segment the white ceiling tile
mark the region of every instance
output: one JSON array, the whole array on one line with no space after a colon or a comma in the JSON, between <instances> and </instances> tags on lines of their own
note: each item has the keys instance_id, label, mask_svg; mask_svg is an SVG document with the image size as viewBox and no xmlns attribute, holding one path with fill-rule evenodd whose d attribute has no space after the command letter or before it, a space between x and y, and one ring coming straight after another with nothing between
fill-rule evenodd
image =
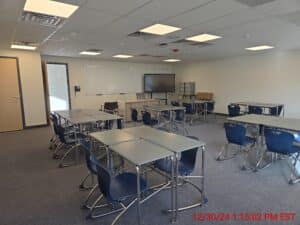
<instances>
[{"instance_id":1,"label":"white ceiling tile","mask_svg":"<svg viewBox=\"0 0 300 225\"><path fill-rule=\"evenodd\" d=\"M132 13L127 17L134 20L144 20L149 22L148 26L149 25L156 22L163 22L168 19L169 19L198 7L204 6L210 2L214 2L216 0L191 0L187 1L177 0L154 0L149 4L148 4ZM179 24L173 23L175 24L167 24L170 25L181 25L178 23Z\"/></svg>"},{"instance_id":2,"label":"white ceiling tile","mask_svg":"<svg viewBox=\"0 0 300 225\"><path fill-rule=\"evenodd\" d=\"M215 19L220 18L243 9L247 8L247 7L234 1L235 0L224 0L220 1L214 1L209 4L205 5L204 6L191 11L168 20L166 22L180 26L185 27L193 26L199 24L210 21Z\"/></svg>"},{"instance_id":3,"label":"white ceiling tile","mask_svg":"<svg viewBox=\"0 0 300 225\"><path fill-rule=\"evenodd\" d=\"M122 15L129 13L129 12L138 8L142 6L151 2L153 0L87 0L86 5L86 7L93 9L97 9L105 12L117 14Z\"/></svg>"}]
</instances>

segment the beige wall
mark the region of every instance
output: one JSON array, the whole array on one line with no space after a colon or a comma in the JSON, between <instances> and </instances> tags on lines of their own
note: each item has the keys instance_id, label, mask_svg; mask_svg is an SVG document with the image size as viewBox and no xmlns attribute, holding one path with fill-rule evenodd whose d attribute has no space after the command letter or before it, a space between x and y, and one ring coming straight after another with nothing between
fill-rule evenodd
<instances>
[{"instance_id":1,"label":"beige wall","mask_svg":"<svg viewBox=\"0 0 300 225\"><path fill-rule=\"evenodd\" d=\"M43 56L42 59L47 62L59 62L68 64L69 74L70 91L71 101L72 108L98 108L106 101L114 101L116 100L120 102L120 108L123 108L123 102L127 100L135 99L136 95L133 93L122 95L116 94L97 96L88 95L85 85L85 76L87 76L85 68L88 65L103 65L104 68L113 68L118 67L123 68L124 64L138 69L141 77L142 77L144 73L151 73L168 72L170 73L174 70L170 64L154 64L138 63L116 62L99 60L87 59L60 57ZM122 74L120 74L120 79L130 76L130 70L126 71L122 71ZM82 91L75 96L74 87L75 85L80 85ZM99 72L99 76L105 76L105 74ZM107 71L108 75L111 71Z\"/></svg>"},{"instance_id":2,"label":"beige wall","mask_svg":"<svg viewBox=\"0 0 300 225\"><path fill-rule=\"evenodd\" d=\"M216 107L216 112L227 113L227 106L230 102L239 101L253 101L277 103L284 103L286 107L286 116L291 117L300 117L300 51L280 52L273 51L265 54L258 53L254 53L248 56L237 57L228 59L179 65L175 69L178 81L196 81L196 90L201 91L211 91L215 93Z\"/></svg>"},{"instance_id":3,"label":"beige wall","mask_svg":"<svg viewBox=\"0 0 300 225\"><path fill-rule=\"evenodd\" d=\"M36 52L22 51L10 51L12 50L4 51L0 50L0 56L17 57L19 62L19 65L21 81L23 101L25 117L25 126L31 126L42 125L46 124L46 117L45 102L43 86L43 80L41 66L41 61L40 54Z\"/></svg>"}]
</instances>

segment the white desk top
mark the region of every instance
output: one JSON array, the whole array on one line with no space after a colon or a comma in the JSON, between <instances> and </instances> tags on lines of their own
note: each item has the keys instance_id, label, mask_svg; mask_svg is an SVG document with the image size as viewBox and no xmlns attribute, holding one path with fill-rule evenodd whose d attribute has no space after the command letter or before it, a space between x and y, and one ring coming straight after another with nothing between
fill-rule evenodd
<instances>
[{"instance_id":1,"label":"white desk top","mask_svg":"<svg viewBox=\"0 0 300 225\"><path fill-rule=\"evenodd\" d=\"M162 159L170 156L174 154L164 148L157 145L149 142L145 140L138 140L134 141L122 142L122 143L110 146L110 149L117 153L127 160L135 165L141 166L142 165L161 159Z\"/></svg>"},{"instance_id":2,"label":"white desk top","mask_svg":"<svg viewBox=\"0 0 300 225\"><path fill-rule=\"evenodd\" d=\"M170 111L181 110L185 110L185 107L178 106L166 105L153 105L149 106L145 106L144 108L150 110L158 112L165 111Z\"/></svg>"},{"instance_id":3,"label":"white desk top","mask_svg":"<svg viewBox=\"0 0 300 225\"><path fill-rule=\"evenodd\" d=\"M116 129L112 130L111 130L99 132L94 132L89 134L89 135L98 141L105 144L105 145L109 146L120 143L134 140L138 140L139 138L129 133L122 130Z\"/></svg>"},{"instance_id":4,"label":"white desk top","mask_svg":"<svg viewBox=\"0 0 300 225\"><path fill-rule=\"evenodd\" d=\"M179 153L187 150L200 147L205 146L205 142L199 141L179 135L162 131L152 128L145 126L141 126L139 127L135 127L123 129L125 131L133 135L141 138L158 145L163 147L169 150L170 151Z\"/></svg>"},{"instance_id":5,"label":"white desk top","mask_svg":"<svg viewBox=\"0 0 300 225\"><path fill-rule=\"evenodd\" d=\"M121 119L122 118L117 115L111 114L95 109L71 109L73 110L56 111L57 115L58 114L65 119L74 124L86 123L100 121L104 121Z\"/></svg>"},{"instance_id":6,"label":"white desk top","mask_svg":"<svg viewBox=\"0 0 300 225\"><path fill-rule=\"evenodd\" d=\"M300 130L300 119L286 118L274 116L259 115L253 114L248 114L246 115L228 118L229 121L232 121L245 123L262 125L272 127L295 131L299 132Z\"/></svg>"},{"instance_id":7,"label":"white desk top","mask_svg":"<svg viewBox=\"0 0 300 225\"><path fill-rule=\"evenodd\" d=\"M268 108L281 106L284 104L271 103L267 103L251 102L235 102L231 104L233 104L247 106L252 105L250 106L255 106Z\"/></svg>"}]
</instances>

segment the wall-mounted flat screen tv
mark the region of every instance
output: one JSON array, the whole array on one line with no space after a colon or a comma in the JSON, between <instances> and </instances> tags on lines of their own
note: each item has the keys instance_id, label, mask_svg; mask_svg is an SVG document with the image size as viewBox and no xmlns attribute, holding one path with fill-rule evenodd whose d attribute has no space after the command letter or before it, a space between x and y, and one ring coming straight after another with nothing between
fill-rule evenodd
<instances>
[{"instance_id":1,"label":"wall-mounted flat screen tv","mask_svg":"<svg viewBox=\"0 0 300 225\"><path fill-rule=\"evenodd\" d=\"M144 92L160 93L169 92L175 92L175 74L145 74L144 77Z\"/></svg>"}]
</instances>

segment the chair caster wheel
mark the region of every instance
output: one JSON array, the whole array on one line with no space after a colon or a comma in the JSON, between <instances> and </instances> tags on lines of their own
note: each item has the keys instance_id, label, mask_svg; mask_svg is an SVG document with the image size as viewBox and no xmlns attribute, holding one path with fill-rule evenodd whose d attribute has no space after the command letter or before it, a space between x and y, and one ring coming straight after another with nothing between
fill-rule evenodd
<instances>
[{"instance_id":1,"label":"chair caster wheel","mask_svg":"<svg viewBox=\"0 0 300 225\"><path fill-rule=\"evenodd\" d=\"M54 159L59 159L59 155L55 154L51 157Z\"/></svg>"},{"instance_id":2,"label":"chair caster wheel","mask_svg":"<svg viewBox=\"0 0 300 225\"><path fill-rule=\"evenodd\" d=\"M293 185L294 183L292 179L291 178L288 182L289 185Z\"/></svg>"},{"instance_id":3,"label":"chair caster wheel","mask_svg":"<svg viewBox=\"0 0 300 225\"><path fill-rule=\"evenodd\" d=\"M244 171L247 170L246 166L241 166L240 170Z\"/></svg>"},{"instance_id":4,"label":"chair caster wheel","mask_svg":"<svg viewBox=\"0 0 300 225\"><path fill-rule=\"evenodd\" d=\"M85 189L83 184L80 184L79 187L79 189L83 190L84 189Z\"/></svg>"}]
</instances>

